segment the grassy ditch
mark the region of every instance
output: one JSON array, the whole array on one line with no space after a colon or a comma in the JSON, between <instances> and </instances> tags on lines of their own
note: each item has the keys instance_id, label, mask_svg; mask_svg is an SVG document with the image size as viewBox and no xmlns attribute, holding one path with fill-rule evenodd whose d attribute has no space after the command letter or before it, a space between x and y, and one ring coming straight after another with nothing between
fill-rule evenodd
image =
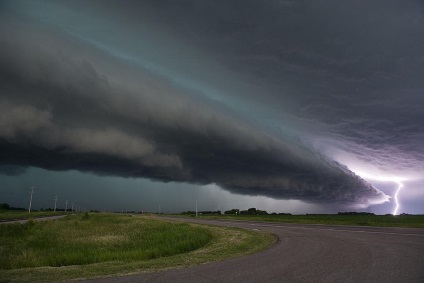
<instances>
[{"instance_id":1,"label":"grassy ditch","mask_svg":"<svg viewBox=\"0 0 424 283\"><path fill-rule=\"evenodd\" d=\"M333 215L327 214L329 215L218 215L202 215L201 218L206 219L221 219L236 220L259 221L263 221L287 223L308 224L344 225L367 226L392 227L424 228L424 215L395 215L397 216L389 215ZM180 216L186 216L185 214Z\"/></svg>"},{"instance_id":2,"label":"grassy ditch","mask_svg":"<svg viewBox=\"0 0 424 283\"><path fill-rule=\"evenodd\" d=\"M148 272L162 269L188 266L252 253L268 247L276 241L271 235L243 230L165 221L143 217L131 217L127 215L97 214L90 214L70 215L62 219L43 222L30 221L25 224L0 224L0 282L16 282L55 281L79 278L88 278L111 275Z\"/></svg>"}]
</instances>

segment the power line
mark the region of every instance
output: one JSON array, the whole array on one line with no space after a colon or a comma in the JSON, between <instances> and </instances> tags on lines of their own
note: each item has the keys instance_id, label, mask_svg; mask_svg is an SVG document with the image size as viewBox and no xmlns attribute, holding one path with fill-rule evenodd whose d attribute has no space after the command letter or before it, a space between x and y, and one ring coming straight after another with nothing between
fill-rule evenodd
<instances>
[{"instance_id":1,"label":"power line","mask_svg":"<svg viewBox=\"0 0 424 283\"><path fill-rule=\"evenodd\" d=\"M57 203L58 199L58 196L55 196L54 201L55 201L54 204L54 212L56 212Z\"/></svg>"},{"instance_id":2,"label":"power line","mask_svg":"<svg viewBox=\"0 0 424 283\"><path fill-rule=\"evenodd\" d=\"M36 189L36 187L31 187L30 190L31 190L30 193L30 199L28 212L30 213L31 211L32 201L33 195Z\"/></svg>"}]
</instances>

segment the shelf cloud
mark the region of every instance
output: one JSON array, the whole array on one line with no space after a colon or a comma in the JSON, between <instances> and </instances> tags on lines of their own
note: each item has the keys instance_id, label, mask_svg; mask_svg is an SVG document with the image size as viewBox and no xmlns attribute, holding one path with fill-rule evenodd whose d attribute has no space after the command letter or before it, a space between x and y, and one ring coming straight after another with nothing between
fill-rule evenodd
<instances>
[{"instance_id":1,"label":"shelf cloud","mask_svg":"<svg viewBox=\"0 0 424 283\"><path fill-rule=\"evenodd\" d=\"M350 161L355 160L361 164L372 164L379 170L418 177L424 168L424 130L422 124L424 49L423 5L415 0L401 6L398 1L376 1L366 5L360 1L268 1L261 3L254 1L130 1L118 6L113 2L100 6L98 1L74 1L62 4L48 1L27 5L5 1L0 27L0 174L19 175L29 166L55 171L76 170L93 174L201 184L214 184L233 193L266 196L277 199L295 199L310 202L367 206L386 202L391 198L353 172ZM51 14L42 15L44 7L50 7Z\"/></svg>"}]
</instances>

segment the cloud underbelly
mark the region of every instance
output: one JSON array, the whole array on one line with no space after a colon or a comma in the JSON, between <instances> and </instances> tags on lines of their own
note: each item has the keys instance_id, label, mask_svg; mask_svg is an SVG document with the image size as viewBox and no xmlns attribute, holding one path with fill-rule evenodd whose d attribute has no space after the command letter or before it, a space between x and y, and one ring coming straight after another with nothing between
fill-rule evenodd
<instances>
[{"instance_id":1,"label":"cloud underbelly","mask_svg":"<svg viewBox=\"0 0 424 283\"><path fill-rule=\"evenodd\" d=\"M298 199L314 202L326 201L364 205L387 201L386 196L342 166L309 149L296 141L275 136L255 123L226 106L208 99L201 94L182 88L163 77L140 67L136 69L127 67L124 63L97 50L57 34L38 30L17 28L15 37L0 40L0 72L2 76L0 87L0 133L1 165L35 166L53 170L77 170L102 174L130 177L141 177L164 181L177 181L204 184L214 183L230 191L242 194L269 196L273 198ZM48 41L49 45L30 42L26 39L29 32L40 41Z\"/></svg>"}]
</instances>

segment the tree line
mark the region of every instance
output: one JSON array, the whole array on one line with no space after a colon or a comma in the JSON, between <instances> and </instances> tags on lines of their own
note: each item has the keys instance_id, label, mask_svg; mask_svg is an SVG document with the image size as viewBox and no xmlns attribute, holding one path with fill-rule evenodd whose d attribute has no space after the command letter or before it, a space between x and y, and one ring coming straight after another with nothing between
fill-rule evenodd
<instances>
[{"instance_id":1,"label":"tree line","mask_svg":"<svg viewBox=\"0 0 424 283\"><path fill-rule=\"evenodd\" d=\"M225 210L223 214L228 215L291 215L291 213L278 213L272 212L274 213L268 213L267 211L254 208L250 208L246 210L235 209L231 209L226 211ZM205 215L222 215L222 214L221 210L217 210L215 211L198 211L198 214ZM192 215L197 213L193 211L188 210L190 211L184 211L180 214L188 215Z\"/></svg>"}]
</instances>

